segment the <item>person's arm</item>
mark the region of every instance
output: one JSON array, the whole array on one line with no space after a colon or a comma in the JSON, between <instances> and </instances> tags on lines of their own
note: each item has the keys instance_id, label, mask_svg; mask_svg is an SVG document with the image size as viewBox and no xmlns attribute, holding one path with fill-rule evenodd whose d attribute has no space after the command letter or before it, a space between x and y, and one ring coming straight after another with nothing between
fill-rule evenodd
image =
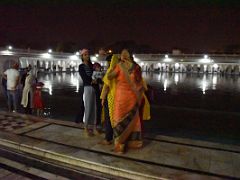
<instances>
[{"instance_id":1,"label":"person's arm","mask_svg":"<svg viewBox=\"0 0 240 180\"><path fill-rule=\"evenodd\" d=\"M7 75L5 74L3 74L3 77L6 81L7 79Z\"/></svg>"},{"instance_id":2,"label":"person's arm","mask_svg":"<svg viewBox=\"0 0 240 180\"><path fill-rule=\"evenodd\" d=\"M107 76L109 80L115 79L114 78L118 75L112 70L110 70L108 76Z\"/></svg>"},{"instance_id":3,"label":"person's arm","mask_svg":"<svg viewBox=\"0 0 240 180\"><path fill-rule=\"evenodd\" d=\"M7 69L3 74L3 77L6 81L7 79Z\"/></svg>"},{"instance_id":4,"label":"person's arm","mask_svg":"<svg viewBox=\"0 0 240 180\"><path fill-rule=\"evenodd\" d=\"M103 106L108 93L109 93L109 88L105 83L102 90L101 97L99 97L103 100L101 102L102 106Z\"/></svg>"},{"instance_id":5,"label":"person's arm","mask_svg":"<svg viewBox=\"0 0 240 180\"><path fill-rule=\"evenodd\" d=\"M117 65L112 69L110 69L110 70L107 77L110 81L111 80L117 77L118 74L120 70L119 67L119 65Z\"/></svg>"}]
</instances>

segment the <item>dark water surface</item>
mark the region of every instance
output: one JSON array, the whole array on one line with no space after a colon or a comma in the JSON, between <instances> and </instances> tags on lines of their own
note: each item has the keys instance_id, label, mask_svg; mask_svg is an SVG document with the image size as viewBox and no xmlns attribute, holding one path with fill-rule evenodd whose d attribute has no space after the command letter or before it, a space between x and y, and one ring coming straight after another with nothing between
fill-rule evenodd
<instances>
[{"instance_id":1,"label":"dark water surface","mask_svg":"<svg viewBox=\"0 0 240 180\"><path fill-rule=\"evenodd\" d=\"M215 74L197 74L175 73L171 74L163 73L161 74L143 74L149 84L153 87L154 100L153 103L159 105L167 106L184 107L198 109L213 110L217 111L240 112L240 108L239 104L240 100L240 76L223 76Z\"/></svg>"},{"instance_id":2,"label":"dark water surface","mask_svg":"<svg viewBox=\"0 0 240 180\"><path fill-rule=\"evenodd\" d=\"M149 95L152 105L161 106L169 106L174 107L199 109L217 111L240 112L240 78L237 76L221 76L216 74L212 75L177 73L170 74L166 73L155 74L153 73L148 74L143 72L143 75L150 87ZM40 75L39 80L45 84L45 94L46 108L50 108L52 112L52 116L58 116L54 113L59 105L66 107L66 99L71 99L70 104L72 110L77 108L79 102L80 92L82 87L82 83L81 79L77 73L65 74L67 73L59 73L57 74L44 74ZM69 107L64 111L68 111Z\"/></svg>"}]
</instances>

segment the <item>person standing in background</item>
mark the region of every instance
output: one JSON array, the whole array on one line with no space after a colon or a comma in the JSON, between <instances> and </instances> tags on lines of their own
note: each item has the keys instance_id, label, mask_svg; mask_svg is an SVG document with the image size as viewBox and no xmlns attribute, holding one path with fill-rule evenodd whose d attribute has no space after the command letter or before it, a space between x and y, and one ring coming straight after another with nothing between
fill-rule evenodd
<instances>
[{"instance_id":1,"label":"person standing in background","mask_svg":"<svg viewBox=\"0 0 240 180\"><path fill-rule=\"evenodd\" d=\"M84 109L85 107L83 121L84 121L85 131L87 135L88 136L92 136L94 135L93 131L96 124L96 94L95 90L92 85L93 83L92 77L93 71L93 69L89 54L89 52L86 48L81 51L81 55L83 63L79 65L79 73L83 81L84 90L83 95Z\"/></svg>"},{"instance_id":2,"label":"person standing in background","mask_svg":"<svg viewBox=\"0 0 240 180\"><path fill-rule=\"evenodd\" d=\"M104 111L104 117L105 135L105 139L98 143L104 145L108 145L112 144L113 136L113 127L112 129L113 123L113 118L114 104L114 100L116 88L116 80L114 79L110 80L107 78L110 71L110 69L114 69L114 68L119 61L117 55L109 55L106 59L110 64L106 73L103 79L104 84L103 87L101 95L102 103L101 101Z\"/></svg>"},{"instance_id":3,"label":"person standing in background","mask_svg":"<svg viewBox=\"0 0 240 180\"><path fill-rule=\"evenodd\" d=\"M31 70L28 69L27 75L26 75L23 89L22 96L21 105L22 105L24 109L26 114L32 114L33 102L33 86L35 82L34 83L35 79L34 81Z\"/></svg>"},{"instance_id":4,"label":"person standing in background","mask_svg":"<svg viewBox=\"0 0 240 180\"><path fill-rule=\"evenodd\" d=\"M7 69L4 73L4 77L7 81L7 88L8 104L8 108L9 112L17 112L18 108L18 102L17 87L19 83L20 73L19 74L18 69L19 65L16 63L14 63L12 67L13 68ZM13 105L13 110L12 108Z\"/></svg>"},{"instance_id":5,"label":"person standing in background","mask_svg":"<svg viewBox=\"0 0 240 180\"><path fill-rule=\"evenodd\" d=\"M4 96L6 99L7 101L7 81L5 77L4 79L4 75L1 80L2 88L2 89Z\"/></svg>"},{"instance_id":6,"label":"person standing in background","mask_svg":"<svg viewBox=\"0 0 240 180\"><path fill-rule=\"evenodd\" d=\"M42 89L44 85L42 82L39 82L35 84L35 89L33 95L33 107L37 114L37 116L41 116L43 115L44 105L42 97Z\"/></svg>"}]
</instances>

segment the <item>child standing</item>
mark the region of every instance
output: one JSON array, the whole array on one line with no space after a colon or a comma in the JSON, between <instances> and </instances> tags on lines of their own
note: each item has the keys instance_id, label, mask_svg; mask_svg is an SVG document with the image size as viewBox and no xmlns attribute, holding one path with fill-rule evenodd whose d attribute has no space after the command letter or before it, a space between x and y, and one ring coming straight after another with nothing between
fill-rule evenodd
<instances>
[{"instance_id":1,"label":"child standing","mask_svg":"<svg viewBox=\"0 0 240 180\"><path fill-rule=\"evenodd\" d=\"M103 83L102 79L104 75L104 71L103 73L102 68L100 64L98 63L94 63L93 68L92 80L96 82L96 84L102 85Z\"/></svg>"},{"instance_id":2,"label":"child standing","mask_svg":"<svg viewBox=\"0 0 240 180\"><path fill-rule=\"evenodd\" d=\"M35 87L34 95L33 97L33 101L34 109L36 110L37 114L37 116L41 116L43 113L43 107L42 92L41 94L42 87L45 85L41 82L38 82Z\"/></svg>"}]
</instances>

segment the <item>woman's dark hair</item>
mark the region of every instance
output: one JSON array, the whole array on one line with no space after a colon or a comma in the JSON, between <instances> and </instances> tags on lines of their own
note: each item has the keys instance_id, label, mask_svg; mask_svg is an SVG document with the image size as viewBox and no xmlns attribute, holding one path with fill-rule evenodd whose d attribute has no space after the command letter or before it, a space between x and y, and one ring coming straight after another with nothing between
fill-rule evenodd
<instances>
[{"instance_id":1,"label":"woman's dark hair","mask_svg":"<svg viewBox=\"0 0 240 180\"><path fill-rule=\"evenodd\" d=\"M83 61L83 55L80 56L83 63L84 59ZM90 55L89 57L89 61L92 61L90 59Z\"/></svg>"},{"instance_id":2,"label":"woman's dark hair","mask_svg":"<svg viewBox=\"0 0 240 180\"><path fill-rule=\"evenodd\" d=\"M93 67L93 66L92 62L90 58L90 57L89 55L89 59L88 63L89 61L89 65L92 69ZM84 59L83 61L83 55L80 56L83 63Z\"/></svg>"}]
</instances>

